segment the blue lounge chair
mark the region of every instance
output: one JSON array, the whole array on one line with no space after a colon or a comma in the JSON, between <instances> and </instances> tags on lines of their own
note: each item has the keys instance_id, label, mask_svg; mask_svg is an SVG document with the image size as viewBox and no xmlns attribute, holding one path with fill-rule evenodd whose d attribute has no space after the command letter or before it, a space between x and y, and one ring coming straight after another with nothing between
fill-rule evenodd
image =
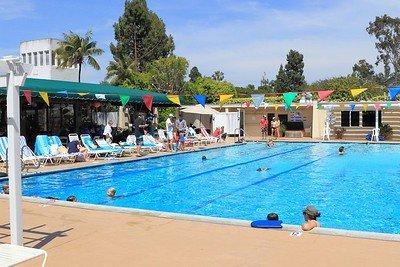
<instances>
[{"instance_id":1,"label":"blue lounge chair","mask_svg":"<svg viewBox=\"0 0 400 267\"><path fill-rule=\"evenodd\" d=\"M122 156L125 151L122 147L116 147L109 144L106 140L102 139L97 139L96 142L98 146L102 149L103 149L107 150L112 151L111 154L117 156Z\"/></svg>"},{"instance_id":2,"label":"blue lounge chair","mask_svg":"<svg viewBox=\"0 0 400 267\"><path fill-rule=\"evenodd\" d=\"M40 166L40 162L41 158L36 156L26 144L26 140L24 136L21 136L20 139L21 154L21 158L23 165L27 167L31 166L35 168L39 168ZM7 164L8 146L8 138L6 137L0 137L0 155L1 161Z\"/></svg>"},{"instance_id":3,"label":"blue lounge chair","mask_svg":"<svg viewBox=\"0 0 400 267\"><path fill-rule=\"evenodd\" d=\"M35 144L35 148L34 153L40 157L44 160L44 166L48 163L54 164L58 164L62 161L62 156L58 154L52 154L51 149L51 145L49 141L49 139L47 135L38 135L36 138Z\"/></svg>"},{"instance_id":4,"label":"blue lounge chair","mask_svg":"<svg viewBox=\"0 0 400 267\"><path fill-rule=\"evenodd\" d=\"M84 145L84 146L88 151L89 156L94 156L95 159L108 157L106 156L111 155L115 152L115 151L98 147L93 141L90 135L86 134L82 134L81 137L82 144Z\"/></svg>"}]
</instances>

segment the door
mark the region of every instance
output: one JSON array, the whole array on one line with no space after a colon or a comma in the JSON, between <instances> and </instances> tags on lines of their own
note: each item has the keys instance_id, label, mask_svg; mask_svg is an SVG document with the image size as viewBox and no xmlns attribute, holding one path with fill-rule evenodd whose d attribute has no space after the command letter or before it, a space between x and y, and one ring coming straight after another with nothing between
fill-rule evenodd
<instances>
[{"instance_id":1,"label":"door","mask_svg":"<svg viewBox=\"0 0 400 267\"><path fill-rule=\"evenodd\" d=\"M267 115L268 123L269 121L268 126L268 135L272 135L272 130L271 123L273 119L273 117L276 115L273 113L268 113Z\"/></svg>"}]
</instances>

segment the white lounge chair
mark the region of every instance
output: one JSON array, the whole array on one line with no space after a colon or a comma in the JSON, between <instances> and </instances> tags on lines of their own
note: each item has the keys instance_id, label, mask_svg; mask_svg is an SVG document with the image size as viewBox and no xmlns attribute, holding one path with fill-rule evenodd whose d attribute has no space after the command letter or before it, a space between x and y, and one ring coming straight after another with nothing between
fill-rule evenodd
<instances>
[{"instance_id":1,"label":"white lounge chair","mask_svg":"<svg viewBox=\"0 0 400 267\"><path fill-rule=\"evenodd\" d=\"M101 148L94 144L94 143L90 135L86 134L82 134L80 137L83 145L87 150L89 157L93 155L95 159L105 158L110 155L111 155L116 151Z\"/></svg>"},{"instance_id":2,"label":"white lounge chair","mask_svg":"<svg viewBox=\"0 0 400 267\"><path fill-rule=\"evenodd\" d=\"M45 250L26 247L8 244L0 244L0 266L14 266L39 257L42 256L44 257L42 264L42 267L44 267L46 263L47 257L47 253Z\"/></svg>"},{"instance_id":3,"label":"white lounge chair","mask_svg":"<svg viewBox=\"0 0 400 267\"><path fill-rule=\"evenodd\" d=\"M207 131L204 127L201 127L200 130L201 130L201 134L204 136L205 140L209 141L211 143L216 143L218 140L219 139L213 136L210 136Z\"/></svg>"}]
</instances>

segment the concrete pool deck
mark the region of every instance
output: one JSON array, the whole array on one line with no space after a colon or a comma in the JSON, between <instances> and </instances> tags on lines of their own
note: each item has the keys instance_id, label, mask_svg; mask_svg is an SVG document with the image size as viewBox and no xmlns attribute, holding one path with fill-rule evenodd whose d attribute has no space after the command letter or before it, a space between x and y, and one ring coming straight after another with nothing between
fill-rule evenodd
<instances>
[{"instance_id":1,"label":"concrete pool deck","mask_svg":"<svg viewBox=\"0 0 400 267\"><path fill-rule=\"evenodd\" d=\"M91 210L27 202L23 203L24 225L24 242L26 246L45 249L49 254L47 266L218 266L304 266L308 265L321 266L400 266L400 242L382 241L305 233L298 237L292 237L288 231L278 230L262 230L245 227L140 215ZM0 199L0 242L5 243L9 242L8 216L8 199ZM38 266L39 259L22 266Z\"/></svg>"}]
</instances>

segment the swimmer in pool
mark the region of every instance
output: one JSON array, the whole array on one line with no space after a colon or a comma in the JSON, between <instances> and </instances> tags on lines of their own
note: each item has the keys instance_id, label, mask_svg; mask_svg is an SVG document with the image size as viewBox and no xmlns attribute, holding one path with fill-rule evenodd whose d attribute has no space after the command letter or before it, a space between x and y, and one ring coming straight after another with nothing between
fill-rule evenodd
<instances>
[{"instance_id":1,"label":"swimmer in pool","mask_svg":"<svg viewBox=\"0 0 400 267\"><path fill-rule=\"evenodd\" d=\"M107 196L112 198L115 197L116 191L116 189L112 187L108 189L107 192Z\"/></svg>"},{"instance_id":2,"label":"swimmer in pool","mask_svg":"<svg viewBox=\"0 0 400 267\"><path fill-rule=\"evenodd\" d=\"M207 159L207 157L206 156L202 156L202 161L208 160Z\"/></svg>"},{"instance_id":3,"label":"swimmer in pool","mask_svg":"<svg viewBox=\"0 0 400 267\"><path fill-rule=\"evenodd\" d=\"M268 143L267 141L267 146L268 148L272 148L275 144L273 140L271 139L269 139Z\"/></svg>"},{"instance_id":4,"label":"swimmer in pool","mask_svg":"<svg viewBox=\"0 0 400 267\"><path fill-rule=\"evenodd\" d=\"M315 207L310 205L311 206L307 206L303 211L303 214L305 222L303 223L301 227L303 231L309 231L317 227L319 227L321 226L319 222L318 223L317 218L321 216L321 214Z\"/></svg>"},{"instance_id":5,"label":"swimmer in pool","mask_svg":"<svg viewBox=\"0 0 400 267\"><path fill-rule=\"evenodd\" d=\"M345 150L344 146L340 146L342 147L339 147L338 152L339 155L344 155L345 154Z\"/></svg>"},{"instance_id":6,"label":"swimmer in pool","mask_svg":"<svg viewBox=\"0 0 400 267\"><path fill-rule=\"evenodd\" d=\"M66 201L71 202L77 202L77 198L73 195L69 196L68 196L66 200Z\"/></svg>"},{"instance_id":7,"label":"swimmer in pool","mask_svg":"<svg viewBox=\"0 0 400 267\"><path fill-rule=\"evenodd\" d=\"M264 172L270 169L271 168L265 167L261 167L256 170L259 172Z\"/></svg>"}]
</instances>

